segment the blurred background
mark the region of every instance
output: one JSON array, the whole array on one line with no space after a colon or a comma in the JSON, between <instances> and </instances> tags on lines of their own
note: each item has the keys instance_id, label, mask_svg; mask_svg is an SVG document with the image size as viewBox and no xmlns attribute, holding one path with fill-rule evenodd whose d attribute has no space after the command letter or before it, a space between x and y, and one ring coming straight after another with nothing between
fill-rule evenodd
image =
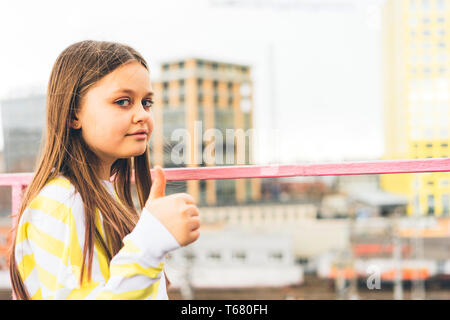
<instances>
[{"instance_id":1,"label":"blurred background","mask_svg":"<svg viewBox=\"0 0 450 320\"><path fill-rule=\"evenodd\" d=\"M160 164L165 168L234 165L298 164L376 160L448 158L450 137L450 0L191 0L167 0L163 1L77 1L70 6L54 1L2 1L0 71L0 173L33 172L45 124L46 85L53 63L61 51L74 42L89 39L123 42L136 48L148 60L155 99L154 107L155 129L149 143L152 165ZM445 173L374 175L177 181L168 182L167 193L188 192L198 200L202 220L201 235L197 243L170 253L166 271L172 283L169 292L170 299L448 299L450 295L450 175ZM11 224L11 187L0 187L0 287L3 299L10 298L10 287L6 264L7 237ZM183 129L198 139L189 144L193 154L208 149L213 141L204 134L211 128L222 134L223 140L214 139L215 163L204 161L179 163L173 160L179 141L173 136L177 129ZM227 129L242 130L246 135L225 140Z\"/></svg>"}]
</instances>

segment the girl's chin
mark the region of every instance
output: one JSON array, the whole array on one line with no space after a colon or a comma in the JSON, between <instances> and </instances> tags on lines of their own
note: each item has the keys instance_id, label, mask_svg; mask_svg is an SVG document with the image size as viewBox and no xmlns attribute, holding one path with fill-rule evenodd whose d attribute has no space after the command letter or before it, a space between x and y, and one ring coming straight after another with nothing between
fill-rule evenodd
<instances>
[{"instance_id":1,"label":"girl's chin","mask_svg":"<svg viewBox=\"0 0 450 320\"><path fill-rule=\"evenodd\" d=\"M134 150L136 151L131 152L130 157L139 156L145 153L146 149L146 147L144 147L138 150Z\"/></svg>"},{"instance_id":2,"label":"girl's chin","mask_svg":"<svg viewBox=\"0 0 450 320\"><path fill-rule=\"evenodd\" d=\"M130 147L129 146L119 154L116 154L116 157L119 158L128 158L138 156L144 154L147 148L147 145L143 143L142 146L135 146L137 145Z\"/></svg>"}]
</instances>

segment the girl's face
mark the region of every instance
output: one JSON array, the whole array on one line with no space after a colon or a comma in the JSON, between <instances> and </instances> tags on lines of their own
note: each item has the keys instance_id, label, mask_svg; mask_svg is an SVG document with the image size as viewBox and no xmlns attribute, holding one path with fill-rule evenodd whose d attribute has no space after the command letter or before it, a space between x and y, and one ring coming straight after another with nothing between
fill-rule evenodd
<instances>
[{"instance_id":1,"label":"girl's face","mask_svg":"<svg viewBox=\"0 0 450 320\"><path fill-rule=\"evenodd\" d=\"M151 108L153 94L150 80L149 73L139 62L133 61L119 67L101 79L91 88L87 92L81 103L80 111L77 115L78 121L76 128L81 128L82 137L89 147L101 160L104 166L101 173L104 179L109 179L109 171L113 162L119 158L127 158L140 155L145 152L151 134L153 130L153 119ZM147 131L147 135L130 135L141 129Z\"/></svg>"}]
</instances>

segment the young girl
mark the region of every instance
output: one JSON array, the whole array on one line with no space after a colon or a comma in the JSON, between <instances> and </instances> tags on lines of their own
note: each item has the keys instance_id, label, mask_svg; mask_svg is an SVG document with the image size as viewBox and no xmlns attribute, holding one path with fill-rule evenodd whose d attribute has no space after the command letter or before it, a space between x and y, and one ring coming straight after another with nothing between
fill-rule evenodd
<instances>
[{"instance_id":1,"label":"young girl","mask_svg":"<svg viewBox=\"0 0 450 320\"><path fill-rule=\"evenodd\" d=\"M198 240L200 221L194 199L189 194L181 193L165 196L165 174L159 166L155 168L156 178L151 183L148 144L154 125L151 108L153 95L146 60L132 48L122 44L100 41L82 41L69 46L58 56L51 73L47 93L47 119L45 144L40 156L35 174L25 193L18 215L19 221L10 256L10 272L13 291L17 299L168 299L163 266L168 252ZM136 188L141 210L140 214L133 203L130 188L131 173L134 168ZM114 182L109 181L114 175Z\"/></svg>"}]
</instances>

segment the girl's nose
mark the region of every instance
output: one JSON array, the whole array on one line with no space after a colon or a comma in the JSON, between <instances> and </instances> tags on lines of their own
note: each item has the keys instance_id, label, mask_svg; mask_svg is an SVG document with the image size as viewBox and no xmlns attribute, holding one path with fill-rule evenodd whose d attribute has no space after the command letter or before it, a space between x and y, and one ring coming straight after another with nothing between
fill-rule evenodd
<instances>
[{"instance_id":1,"label":"girl's nose","mask_svg":"<svg viewBox=\"0 0 450 320\"><path fill-rule=\"evenodd\" d=\"M138 107L137 105L137 110L135 111L134 118L134 122L138 122L140 121L145 122L149 120L150 118L150 111L146 111L143 105L141 103Z\"/></svg>"}]
</instances>

